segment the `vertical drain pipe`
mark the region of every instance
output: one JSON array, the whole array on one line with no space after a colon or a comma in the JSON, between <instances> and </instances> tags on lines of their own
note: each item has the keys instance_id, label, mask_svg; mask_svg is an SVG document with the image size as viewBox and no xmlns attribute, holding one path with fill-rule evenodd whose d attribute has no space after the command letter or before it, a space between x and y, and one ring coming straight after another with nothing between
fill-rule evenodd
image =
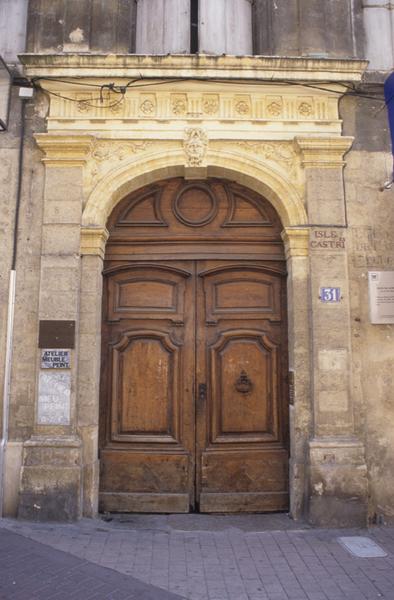
<instances>
[{"instance_id":1,"label":"vertical drain pipe","mask_svg":"<svg viewBox=\"0 0 394 600\"><path fill-rule=\"evenodd\" d=\"M9 281L8 312L7 320L6 339L5 368L4 377L3 400L3 413L2 436L0 444L0 518L4 513L5 457L8 438L9 407L10 391L11 367L12 360L13 328L15 301L16 272L13 268L10 272Z\"/></svg>"},{"instance_id":2,"label":"vertical drain pipe","mask_svg":"<svg viewBox=\"0 0 394 600\"><path fill-rule=\"evenodd\" d=\"M0 443L0 518L4 513L4 495L5 473L5 461L8 438L9 412L10 404L10 391L13 345L13 331L15 307L16 275L16 266L19 220L22 185L23 157L24 151L25 125L25 105L27 100L32 97L33 90L20 88L21 115L20 138L18 159L17 188L15 214L13 236L13 245L9 285L8 312L7 320L5 366L3 394L3 412L2 435Z\"/></svg>"}]
</instances>

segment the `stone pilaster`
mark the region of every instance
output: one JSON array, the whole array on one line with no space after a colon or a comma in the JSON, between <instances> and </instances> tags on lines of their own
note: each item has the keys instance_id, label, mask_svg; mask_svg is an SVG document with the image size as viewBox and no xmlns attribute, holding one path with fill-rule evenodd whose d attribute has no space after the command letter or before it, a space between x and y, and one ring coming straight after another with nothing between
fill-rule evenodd
<instances>
[{"instance_id":1,"label":"stone pilaster","mask_svg":"<svg viewBox=\"0 0 394 600\"><path fill-rule=\"evenodd\" d=\"M81 272L80 305L79 366L78 379L79 383L77 420L78 430L83 442L82 469L83 488L82 507L84 516L93 517L97 514L98 508L99 467L98 450L99 402L101 337L102 303L102 280L103 260L108 233L105 228L83 228L81 235Z\"/></svg>"},{"instance_id":2,"label":"stone pilaster","mask_svg":"<svg viewBox=\"0 0 394 600\"><path fill-rule=\"evenodd\" d=\"M350 148L351 138L329 138L297 138L306 175L306 200L309 220L311 224L310 241L310 320L312 363L311 378L313 405L313 434L309 446L310 468L310 498L309 515L312 522L318 525L355 525L365 523L367 486L363 446L354 433L352 392L350 311L349 284L347 257L347 228L343 181L344 153Z\"/></svg>"},{"instance_id":3,"label":"stone pilaster","mask_svg":"<svg viewBox=\"0 0 394 600\"><path fill-rule=\"evenodd\" d=\"M40 520L71 520L82 516L81 490L83 457L80 434L78 430L76 401L78 386L78 347L72 342L62 348L70 350L70 369L41 369L41 363L37 364L37 395L34 434L24 445L19 508L19 517ZM39 306L39 321L74 321L78 338L80 309L79 294L81 274L80 245L81 218L84 195L84 164L90 148L90 136L59 136L42 134L37 137L38 144L45 154L43 161L46 165Z\"/></svg>"},{"instance_id":4,"label":"stone pilaster","mask_svg":"<svg viewBox=\"0 0 394 600\"><path fill-rule=\"evenodd\" d=\"M304 516L306 509L304 501L308 475L305 457L308 452L306 441L311 427L311 411L309 328L309 231L307 227L288 227L282 233L287 260L288 280L288 311L289 333L290 405L289 410L290 426L290 510L292 517L296 519Z\"/></svg>"}]
</instances>

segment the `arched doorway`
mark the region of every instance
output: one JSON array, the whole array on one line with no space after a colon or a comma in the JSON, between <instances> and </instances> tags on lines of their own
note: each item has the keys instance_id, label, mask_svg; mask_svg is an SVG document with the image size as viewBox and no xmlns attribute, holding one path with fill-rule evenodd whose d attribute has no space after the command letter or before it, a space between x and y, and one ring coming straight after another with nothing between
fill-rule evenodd
<instances>
[{"instance_id":1,"label":"arched doorway","mask_svg":"<svg viewBox=\"0 0 394 600\"><path fill-rule=\"evenodd\" d=\"M115 207L108 222L109 237L105 254L100 429L100 510L124 512L187 512L194 509L204 512L272 511L288 509L288 409L287 376L286 264L281 236L282 225L273 207L261 196L235 183L217 179L192 182L178 178L162 181L132 193Z\"/></svg>"}]
</instances>

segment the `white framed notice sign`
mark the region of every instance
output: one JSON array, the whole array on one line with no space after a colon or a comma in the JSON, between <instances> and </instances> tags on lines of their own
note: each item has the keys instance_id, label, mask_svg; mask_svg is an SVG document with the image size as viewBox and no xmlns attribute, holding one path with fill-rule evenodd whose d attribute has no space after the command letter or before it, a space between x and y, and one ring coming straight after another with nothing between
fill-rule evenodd
<instances>
[{"instance_id":1,"label":"white framed notice sign","mask_svg":"<svg viewBox=\"0 0 394 600\"><path fill-rule=\"evenodd\" d=\"M368 273L369 297L370 319L372 324L394 324L394 271L372 271Z\"/></svg>"}]
</instances>

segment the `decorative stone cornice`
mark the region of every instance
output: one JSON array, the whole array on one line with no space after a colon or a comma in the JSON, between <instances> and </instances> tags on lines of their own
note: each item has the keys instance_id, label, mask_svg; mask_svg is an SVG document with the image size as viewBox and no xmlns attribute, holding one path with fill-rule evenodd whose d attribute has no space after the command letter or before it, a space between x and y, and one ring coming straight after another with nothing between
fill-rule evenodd
<instances>
[{"instance_id":1,"label":"decorative stone cornice","mask_svg":"<svg viewBox=\"0 0 394 600\"><path fill-rule=\"evenodd\" d=\"M297 257L304 257L308 256L309 250L309 231L307 228L287 227L282 232L282 238L285 245L285 249L286 259Z\"/></svg>"},{"instance_id":2,"label":"decorative stone cornice","mask_svg":"<svg viewBox=\"0 0 394 600\"><path fill-rule=\"evenodd\" d=\"M81 230L80 255L95 255L104 258L105 251L105 247L109 234L108 230L106 228L96 227L83 227Z\"/></svg>"},{"instance_id":3,"label":"decorative stone cornice","mask_svg":"<svg viewBox=\"0 0 394 600\"><path fill-rule=\"evenodd\" d=\"M42 160L47 166L65 167L80 166L84 166L90 156L94 142L94 138L89 135L59 135L50 133L48 134L36 134L35 137L38 147L46 154Z\"/></svg>"},{"instance_id":4,"label":"decorative stone cornice","mask_svg":"<svg viewBox=\"0 0 394 600\"><path fill-rule=\"evenodd\" d=\"M314 137L296 137L295 142L302 156L302 163L304 167L315 167L319 168L326 167L326 168L341 167L345 165L344 156L351 148L354 138L352 137Z\"/></svg>"},{"instance_id":5,"label":"decorative stone cornice","mask_svg":"<svg viewBox=\"0 0 394 600\"><path fill-rule=\"evenodd\" d=\"M367 61L348 59L339 59L284 57L250 56L241 57L228 55L223 56L199 54L195 55L157 55L73 54L24 54L18 55L25 68L25 72L28 77L92 77L92 73L97 77L125 77L129 79L156 77L181 78L201 78L240 79L262 81L310 81L339 82L360 81L363 73L368 65Z\"/></svg>"}]
</instances>

